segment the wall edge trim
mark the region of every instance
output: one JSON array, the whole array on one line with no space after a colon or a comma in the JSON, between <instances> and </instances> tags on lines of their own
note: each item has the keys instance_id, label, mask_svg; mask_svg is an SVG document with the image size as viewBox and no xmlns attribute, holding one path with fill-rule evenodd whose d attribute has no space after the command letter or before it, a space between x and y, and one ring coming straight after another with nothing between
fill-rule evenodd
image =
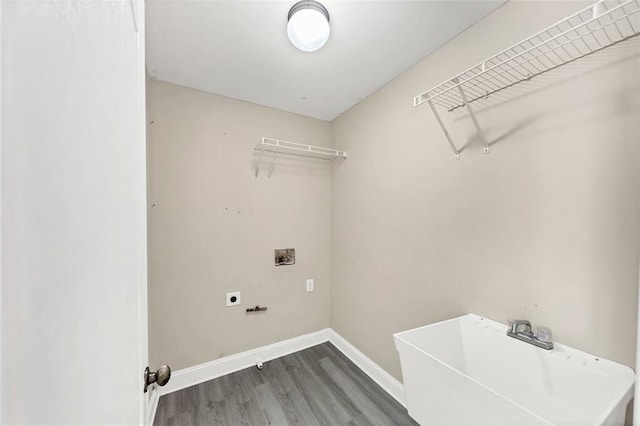
<instances>
[{"instance_id":1,"label":"wall edge trim","mask_svg":"<svg viewBox=\"0 0 640 426\"><path fill-rule=\"evenodd\" d=\"M160 396L202 383L255 365L259 362L266 362L319 344L329 340L328 329L325 329L306 334L222 358L176 371L172 375L170 380L165 387L159 388Z\"/></svg>"},{"instance_id":2,"label":"wall edge trim","mask_svg":"<svg viewBox=\"0 0 640 426\"><path fill-rule=\"evenodd\" d=\"M153 426L159 402L160 394L157 386L153 385L151 389L152 394L149 399L149 404L147 416L146 422L147 420L146 426Z\"/></svg>"},{"instance_id":3,"label":"wall edge trim","mask_svg":"<svg viewBox=\"0 0 640 426\"><path fill-rule=\"evenodd\" d=\"M356 348L344 338L332 329L326 329L329 336L329 341L366 374L401 405L406 408L406 399L403 384L381 367Z\"/></svg>"}]
</instances>

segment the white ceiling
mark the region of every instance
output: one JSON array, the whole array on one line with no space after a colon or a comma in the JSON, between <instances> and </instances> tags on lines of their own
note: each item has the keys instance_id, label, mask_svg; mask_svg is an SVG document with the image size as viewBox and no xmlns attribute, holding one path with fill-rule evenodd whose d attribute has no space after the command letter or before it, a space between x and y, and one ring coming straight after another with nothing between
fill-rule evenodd
<instances>
[{"instance_id":1,"label":"white ceiling","mask_svg":"<svg viewBox=\"0 0 640 426\"><path fill-rule=\"evenodd\" d=\"M501 5L505 0L451 1L391 1L323 0L330 14L331 36L326 45L315 53L305 53L298 50L288 41L286 33L287 13L296 0L284 1L229 1L147 0L147 71L152 78L320 119L331 120L376 90Z\"/></svg>"}]
</instances>

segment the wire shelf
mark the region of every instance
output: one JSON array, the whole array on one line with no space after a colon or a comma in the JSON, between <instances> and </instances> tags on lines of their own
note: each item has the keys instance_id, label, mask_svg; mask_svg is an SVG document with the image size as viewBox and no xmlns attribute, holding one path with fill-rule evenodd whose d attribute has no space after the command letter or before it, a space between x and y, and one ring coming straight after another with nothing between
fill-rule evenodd
<instances>
[{"instance_id":1,"label":"wire shelf","mask_svg":"<svg viewBox=\"0 0 640 426\"><path fill-rule=\"evenodd\" d=\"M347 158L347 152L330 148L320 147L263 137L254 150L258 151L261 153L284 154L295 155L320 159L327 160L331 160L337 158Z\"/></svg>"},{"instance_id":2,"label":"wire shelf","mask_svg":"<svg viewBox=\"0 0 640 426\"><path fill-rule=\"evenodd\" d=\"M601 0L495 55L467 70L421 94L414 97L414 107L427 103L438 105L452 111L495 93L594 52L640 34L640 0Z\"/></svg>"},{"instance_id":3,"label":"wire shelf","mask_svg":"<svg viewBox=\"0 0 640 426\"><path fill-rule=\"evenodd\" d=\"M307 157L324 160L347 159L347 151L338 150L324 147L320 147L263 137L259 143L253 149L260 155L255 170L255 176L257 179L259 172L262 158L265 153L270 154L274 157L283 154ZM275 163L271 162L266 175L270 178L274 169Z\"/></svg>"}]
</instances>

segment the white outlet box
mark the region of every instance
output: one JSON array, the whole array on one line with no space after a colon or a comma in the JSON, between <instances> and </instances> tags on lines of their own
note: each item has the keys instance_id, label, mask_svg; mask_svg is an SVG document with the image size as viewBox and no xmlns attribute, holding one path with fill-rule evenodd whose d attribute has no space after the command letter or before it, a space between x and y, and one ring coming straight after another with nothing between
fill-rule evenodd
<instances>
[{"instance_id":1,"label":"white outlet box","mask_svg":"<svg viewBox=\"0 0 640 426\"><path fill-rule=\"evenodd\" d=\"M229 307L233 306L240 305L241 301L241 293L239 292L228 292L230 293L226 293L226 306Z\"/></svg>"},{"instance_id":2,"label":"white outlet box","mask_svg":"<svg viewBox=\"0 0 640 426\"><path fill-rule=\"evenodd\" d=\"M307 279L306 282L306 291L309 292L313 292L314 290L314 279Z\"/></svg>"}]
</instances>

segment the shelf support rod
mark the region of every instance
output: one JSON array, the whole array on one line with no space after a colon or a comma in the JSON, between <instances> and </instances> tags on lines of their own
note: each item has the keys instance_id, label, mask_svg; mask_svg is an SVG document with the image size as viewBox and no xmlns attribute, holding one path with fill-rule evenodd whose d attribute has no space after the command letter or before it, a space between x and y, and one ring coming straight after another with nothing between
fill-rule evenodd
<instances>
[{"instance_id":1,"label":"shelf support rod","mask_svg":"<svg viewBox=\"0 0 640 426\"><path fill-rule=\"evenodd\" d=\"M461 84L457 86L460 93L461 97L468 112L477 131L483 145L484 146L483 151L485 154L490 152L490 148L488 143L481 129L474 113L468 101L465 93L463 89ZM455 84L458 84L458 78L454 78L456 79L452 80Z\"/></svg>"},{"instance_id":2,"label":"shelf support rod","mask_svg":"<svg viewBox=\"0 0 640 426\"><path fill-rule=\"evenodd\" d=\"M262 160L262 158L264 154L264 150L262 149L260 149L260 150L256 164L255 174L255 178L258 178L260 168Z\"/></svg>"},{"instance_id":3,"label":"shelf support rod","mask_svg":"<svg viewBox=\"0 0 640 426\"><path fill-rule=\"evenodd\" d=\"M451 137L442 121L440 116L432 101L429 99L428 103L436 118L438 123L443 131L452 150L454 153L456 161L460 158L460 154L453 142Z\"/></svg>"},{"instance_id":4,"label":"shelf support rod","mask_svg":"<svg viewBox=\"0 0 640 426\"><path fill-rule=\"evenodd\" d=\"M276 159L277 161L279 152L277 150L274 154L274 156L270 165L267 173L267 177L270 179L274 170L275 166L275 161Z\"/></svg>"},{"instance_id":5,"label":"shelf support rod","mask_svg":"<svg viewBox=\"0 0 640 426\"><path fill-rule=\"evenodd\" d=\"M602 7L603 9L602 0L600 0L592 5L592 19L594 20L598 18L602 13Z\"/></svg>"}]
</instances>

